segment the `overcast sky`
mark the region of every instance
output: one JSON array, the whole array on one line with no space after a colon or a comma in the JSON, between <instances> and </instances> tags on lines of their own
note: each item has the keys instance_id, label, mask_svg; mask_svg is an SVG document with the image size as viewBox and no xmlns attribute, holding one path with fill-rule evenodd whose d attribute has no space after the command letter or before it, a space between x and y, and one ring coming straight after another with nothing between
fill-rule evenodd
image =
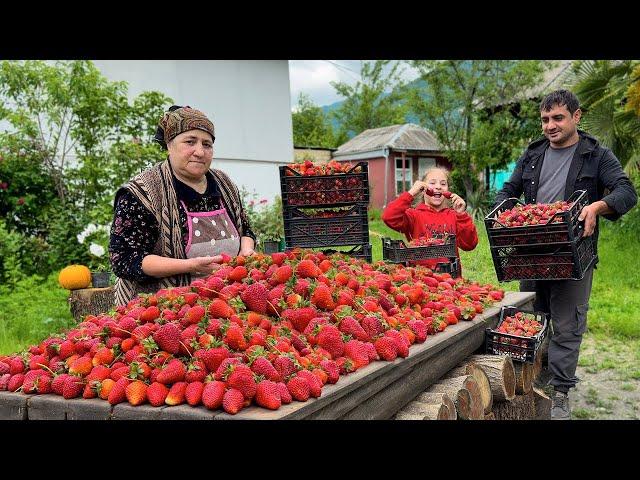
<instances>
[{"instance_id":1,"label":"overcast sky","mask_svg":"<svg viewBox=\"0 0 640 480\"><path fill-rule=\"evenodd\" d=\"M292 109L298 102L300 92L307 94L316 105L320 106L329 105L343 99L336 92L330 84L331 81L344 82L354 85L360 78L361 60L289 60L289 67L291 102ZM412 80L416 76L414 71L405 66L404 80Z\"/></svg>"}]
</instances>

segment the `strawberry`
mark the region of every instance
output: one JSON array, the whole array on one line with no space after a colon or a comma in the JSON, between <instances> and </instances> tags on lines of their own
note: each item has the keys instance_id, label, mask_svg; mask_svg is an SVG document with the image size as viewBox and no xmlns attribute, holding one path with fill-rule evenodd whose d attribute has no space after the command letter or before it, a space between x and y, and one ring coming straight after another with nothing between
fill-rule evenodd
<instances>
[{"instance_id":1,"label":"strawberry","mask_svg":"<svg viewBox=\"0 0 640 480\"><path fill-rule=\"evenodd\" d=\"M236 365L233 370L229 375L227 379L227 383L229 387L239 390L243 395L245 399L250 400L255 396L256 390L256 383L254 379L253 372L245 365Z\"/></svg>"},{"instance_id":2,"label":"strawberry","mask_svg":"<svg viewBox=\"0 0 640 480\"><path fill-rule=\"evenodd\" d=\"M144 403L147 399L147 386L143 381L137 380L130 383L125 389L125 394L128 401L131 405L136 406Z\"/></svg>"},{"instance_id":3,"label":"strawberry","mask_svg":"<svg viewBox=\"0 0 640 480\"><path fill-rule=\"evenodd\" d=\"M0 376L0 391L6 391L8 388L9 379L11 378L11 374L9 373L5 373Z\"/></svg>"},{"instance_id":4,"label":"strawberry","mask_svg":"<svg viewBox=\"0 0 640 480\"><path fill-rule=\"evenodd\" d=\"M10 374L10 367L8 363L4 362L0 362L0 375Z\"/></svg>"},{"instance_id":5,"label":"strawberry","mask_svg":"<svg viewBox=\"0 0 640 480\"><path fill-rule=\"evenodd\" d=\"M271 362L266 358L262 356L258 356L251 364L251 370L257 375L262 375L267 379L276 382L280 381L281 378L280 375Z\"/></svg>"},{"instance_id":6,"label":"strawberry","mask_svg":"<svg viewBox=\"0 0 640 480\"><path fill-rule=\"evenodd\" d=\"M172 354L177 354L180 349L180 339L181 341L180 331L174 323L166 323L159 328L153 335L153 338L160 349Z\"/></svg>"},{"instance_id":7,"label":"strawberry","mask_svg":"<svg viewBox=\"0 0 640 480\"><path fill-rule=\"evenodd\" d=\"M131 380L123 376L114 383L108 395L107 400L111 405L115 405L123 402L127 399L126 394L126 388Z\"/></svg>"},{"instance_id":8,"label":"strawberry","mask_svg":"<svg viewBox=\"0 0 640 480\"><path fill-rule=\"evenodd\" d=\"M87 357L80 357L71 364L69 369L69 373L73 375L85 376L89 374L92 370L93 366L91 358Z\"/></svg>"},{"instance_id":9,"label":"strawberry","mask_svg":"<svg viewBox=\"0 0 640 480\"><path fill-rule=\"evenodd\" d=\"M317 344L329 352L333 359L342 356L344 349L344 345L340 331L333 325L325 325L320 327L320 331L317 336Z\"/></svg>"},{"instance_id":10,"label":"strawberry","mask_svg":"<svg viewBox=\"0 0 640 480\"><path fill-rule=\"evenodd\" d=\"M332 289L324 284L319 284L315 289L313 293L311 298L311 302L320 309L331 311L335 308L335 303L332 297Z\"/></svg>"},{"instance_id":11,"label":"strawberry","mask_svg":"<svg viewBox=\"0 0 640 480\"><path fill-rule=\"evenodd\" d=\"M247 268L242 265L238 265L229 273L227 279L231 282L238 282L242 281L242 279L246 278L248 274Z\"/></svg>"},{"instance_id":12,"label":"strawberry","mask_svg":"<svg viewBox=\"0 0 640 480\"><path fill-rule=\"evenodd\" d=\"M320 363L320 367L326 372L328 377L327 379L327 383L334 384L339 380L340 372L338 367L335 361L331 360L322 360Z\"/></svg>"},{"instance_id":13,"label":"strawberry","mask_svg":"<svg viewBox=\"0 0 640 480\"><path fill-rule=\"evenodd\" d=\"M204 308L200 305L195 305L188 311L184 318L187 323L193 325L197 324L201 321L204 316L206 312Z\"/></svg>"},{"instance_id":14,"label":"strawberry","mask_svg":"<svg viewBox=\"0 0 640 480\"><path fill-rule=\"evenodd\" d=\"M87 381L95 380L99 380L101 381L105 379L110 377L111 369L103 365L98 365L93 368L86 378Z\"/></svg>"},{"instance_id":15,"label":"strawberry","mask_svg":"<svg viewBox=\"0 0 640 480\"><path fill-rule=\"evenodd\" d=\"M248 346L245 338L244 337L244 332L243 328L235 324L233 324L228 327L224 340L224 341L231 349L238 350L245 350Z\"/></svg>"},{"instance_id":16,"label":"strawberry","mask_svg":"<svg viewBox=\"0 0 640 480\"><path fill-rule=\"evenodd\" d=\"M253 283L246 288L241 294L241 299L249 310L262 314L267 314L267 304L269 291L267 289L262 283Z\"/></svg>"},{"instance_id":17,"label":"strawberry","mask_svg":"<svg viewBox=\"0 0 640 480\"><path fill-rule=\"evenodd\" d=\"M362 327L369 337L371 339L384 332L384 327L381 322L377 317L370 315L363 317L361 324Z\"/></svg>"},{"instance_id":18,"label":"strawberry","mask_svg":"<svg viewBox=\"0 0 640 480\"><path fill-rule=\"evenodd\" d=\"M288 389L286 384L282 382L278 382L277 385L278 391L280 395L281 403L283 404L287 404L291 403L293 399L292 398L291 394Z\"/></svg>"},{"instance_id":19,"label":"strawberry","mask_svg":"<svg viewBox=\"0 0 640 480\"><path fill-rule=\"evenodd\" d=\"M51 387L53 393L62 396L63 394L63 389L64 383L69 374L64 373L55 377L52 382Z\"/></svg>"},{"instance_id":20,"label":"strawberry","mask_svg":"<svg viewBox=\"0 0 640 480\"><path fill-rule=\"evenodd\" d=\"M189 383L194 382L203 382L207 374L207 370L205 365L203 361L199 360L192 360L187 367L185 376L184 380Z\"/></svg>"},{"instance_id":21,"label":"strawberry","mask_svg":"<svg viewBox=\"0 0 640 480\"><path fill-rule=\"evenodd\" d=\"M231 355L229 350L224 347L217 347L204 350L199 350L195 352L195 357L203 361L206 367L209 372L215 372L223 360Z\"/></svg>"},{"instance_id":22,"label":"strawberry","mask_svg":"<svg viewBox=\"0 0 640 480\"><path fill-rule=\"evenodd\" d=\"M42 369L36 369L34 370L30 370L25 373L23 382L22 387L22 392L27 394L36 393L38 380L41 375L45 375L47 373Z\"/></svg>"},{"instance_id":23,"label":"strawberry","mask_svg":"<svg viewBox=\"0 0 640 480\"><path fill-rule=\"evenodd\" d=\"M361 341L365 341L370 338L366 331L362 327L358 321L352 316L345 316L340 320L339 327L340 332L351 335L356 339Z\"/></svg>"},{"instance_id":24,"label":"strawberry","mask_svg":"<svg viewBox=\"0 0 640 480\"><path fill-rule=\"evenodd\" d=\"M158 407L164 405L167 396L169 392L169 388L165 385L161 383L157 382L152 382L147 389L146 393L149 404L155 407Z\"/></svg>"},{"instance_id":25,"label":"strawberry","mask_svg":"<svg viewBox=\"0 0 640 480\"><path fill-rule=\"evenodd\" d=\"M24 374L22 373L16 373L11 376L8 382L7 386L7 390L11 392L14 392L18 390L23 385L24 379Z\"/></svg>"},{"instance_id":26,"label":"strawberry","mask_svg":"<svg viewBox=\"0 0 640 480\"><path fill-rule=\"evenodd\" d=\"M30 370L36 370L48 365L48 359L47 357L43 355L37 354L38 355L34 355L30 358L28 366Z\"/></svg>"},{"instance_id":27,"label":"strawberry","mask_svg":"<svg viewBox=\"0 0 640 480\"><path fill-rule=\"evenodd\" d=\"M353 361L355 369L358 369L369 364L369 357L366 350L365 343L358 340L350 340L345 344L344 351L344 356L349 358Z\"/></svg>"},{"instance_id":28,"label":"strawberry","mask_svg":"<svg viewBox=\"0 0 640 480\"><path fill-rule=\"evenodd\" d=\"M277 383L269 380L264 380L257 385L255 399L256 404L262 407L273 410L279 409L282 403Z\"/></svg>"},{"instance_id":29,"label":"strawberry","mask_svg":"<svg viewBox=\"0 0 640 480\"><path fill-rule=\"evenodd\" d=\"M407 325L412 331L415 335L415 343L422 343L426 340L427 336L427 329L426 324L421 320L415 319L408 322L407 321Z\"/></svg>"},{"instance_id":30,"label":"strawberry","mask_svg":"<svg viewBox=\"0 0 640 480\"><path fill-rule=\"evenodd\" d=\"M293 268L288 264L277 268L277 269L272 276L271 279L275 284L283 284L289 280L293 274Z\"/></svg>"},{"instance_id":31,"label":"strawberry","mask_svg":"<svg viewBox=\"0 0 640 480\"><path fill-rule=\"evenodd\" d=\"M178 381L172 385L167 396L165 400L165 404L172 406L179 405L185 402L185 394L188 384L183 381Z\"/></svg>"},{"instance_id":32,"label":"strawberry","mask_svg":"<svg viewBox=\"0 0 640 480\"><path fill-rule=\"evenodd\" d=\"M388 361L391 361L396 359L398 355L396 343L391 337L384 336L377 339L374 344L377 352L381 359Z\"/></svg>"},{"instance_id":33,"label":"strawberry","mask_svg":"<svg viewBox=\"0 0 640 480\"><path fill-rule=\"evenodd\" d=\"M207 409L214 410L222 407L226 386L224 382L216 381L205 383L202 392L202 403ZM244 396L243 399L244 402Z\"/></svg>"},{"instance_id":34,"label":"strawberry","mask_svg":"<svg viewBox=\"0 0 640 480\"><path fill-rule=\"evenodd\" d=\"M183 363L179 359L174 359L169 361L165 368L157 375L156 381L163 384L168 385L178 382L180 382L184 380L186 374L186 370Z\"/></svg>"},{"instance_id":35,"label":"strawberry","mask_svg":"<svg viewBox=\"0 0 640 480\"><path fill-rule=\"evenodd\" d=\"M303 307L305 308L292 309L288 309L282 312L282 318L289 320L294 328L300 332L304 332L305 329L311 320L317 316L318 312L315 308L311 307Z\"/></svg>"},{"instance_id":36,"label":"strawberry","mask_svg":"<svg viewBox=\"0 0 640 480\"><path fill-rule=\"evenodd\" d=\"M293 399L299 401L304 402L308 400L310 395L310 387L308 381L304 377L296 375L289 380L286 384L287 388L291 395Z\"/></svg>"},{"instance_id":37,"label":"strawberry","mask_svg":"<svg viewBox=\"0 0 640 480\"><path fill-rule=\"evenodd\" d=\"M322 273L321 271L312 260L302 260L296 267L296 276L299 278L316 278Z\"/></svg>"},{"instance_id":38,"label":"strawberry","mask_svg":"<svg viewBox=\"0 0 640 480\"><path fill-rule=\"evenodd\" d=\"M405 358L409 355L409 343L408 339L397 330L389 330L385 332L385 336L392 338L396 346L397 356Z\"/></svg>"},{"instance_id":39,"label":"strawberry","mask_svg":"<svg viewBox=\"0 0 640 480\"><path fill-rule=\"evenodd\" d=\"M63 360L71 356L76 353L75 350L75 343L70 340L64 340L60 345L58 351L58 356Z\"/></svg>"},{"instance_id":40,"label":"strawberry","mask_svg":"<svg viewBox=\"0 0 640 480\"><path fill-rule=\"evenodd\" d=\"M65 379L63 385L62 394L65 399L70 399L78 397L83 391L84 387L83 381L80 377L72 375L68 375Z\"/></svg>"},{"instance_id":41,"label":"strawberry","mask_svg":"<svg viewBox=\"0 0 640 480\"><path fill-rule=\"evenodd\" d=\"M153 322L155 320L160 317L160 309L156 306L149 306L141 313L139 319L141 323Z\"/></svg>"},{"instance_id":42,"label":"strawberry","mask_svg":"<svg viewBox=\"0 0 640 480\"><path fill-rule=\"evenodd\" d=\"M280 355L273 360L273 365L282 380L284 380L297 370L293 361L288 356L284 355Z\"/></svg>"},{"instance_id":43,"label":"strawberry","mask_svg":"<svg viewBox=\"0 0 640 480\"><path fill-rule=\"evenodd\" d=\"M226 412L233 415L237 414L244 406L244 397L240 391L234 388L229 388L224 394L222 406L225 411Z\"/></svg>"},{"instance_id":44,"label":"strawberry","mask_svg":"<svg viewBox=\"0 0 640 480\"><path fill-rule=\"evenodd\" d=\"M310 371L304 369L299 371L297 375L302 378L306 379L309 386L309 393L310 397L317 398L321 396L322 384L319 378Z\"/></svg>"},{"instance_id":45,"label":"strawberry","mask_svg":"<svg viewBox=\"0 0 640 480\"><path fill-rule=\"evenodd\" d=\"M192 406L196 406L200 404L202 399L202 395L204 386L204 383L200 381L189 382L185 391L185 398L188 404Z\"/></svg>"},{"instance_id":46,"label":"strawberry","mask_svg":"<svg viewBox=\"0 0 640 480\"><path fill-rule=\"evenodd\" d=\"M108 365L112 363L114 359L114 355L112 349L107 348L103 347L97 350L92 360L92 364L94 367L98 365Z\"/></svg>"}]
</instances>

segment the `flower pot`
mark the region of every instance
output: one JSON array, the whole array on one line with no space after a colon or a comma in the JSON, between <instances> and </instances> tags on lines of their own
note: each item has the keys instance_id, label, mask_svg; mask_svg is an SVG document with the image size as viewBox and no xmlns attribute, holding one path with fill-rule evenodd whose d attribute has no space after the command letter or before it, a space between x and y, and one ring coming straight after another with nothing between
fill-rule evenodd
<instances>
[{"instance_id":1,"label":"flower pot","mask_svg":"<svg viewBox=\"0 0 640 480\"><path fill-rule=\"evenodd\" d=\"M281 239L278 246L278 251L280 252L284 252L285 250L286 244L284 239Z\"/></svg>"},{"instance_id":2,"label":"flower pot","mask_svg":"<svg viewBox=\"0 0 640 480\"><path fill-rule=\"evenodd\" d=\"M111 272L91 272L92 286L94 288L104 288L110 286L110 280Z\"/></svg>"},{"instance_id":3,"label":"flower pot","mask_svg":"<svg viewBox=\"0 0 640 480\"><path fill-rule=\"evenodd\" d=\"M265 254L267 254L274 253L279 251L279 242L277 241L264 241L263 244L263 250Z\"/></svg>"}]
</instances>

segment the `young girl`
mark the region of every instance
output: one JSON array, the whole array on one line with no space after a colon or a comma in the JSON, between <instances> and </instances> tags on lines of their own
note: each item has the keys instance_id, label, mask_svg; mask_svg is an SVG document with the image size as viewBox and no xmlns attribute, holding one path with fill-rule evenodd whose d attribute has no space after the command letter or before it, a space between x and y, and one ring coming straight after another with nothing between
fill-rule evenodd
<instances>
[{"instance_id":1,"label":"young girl","mask_svg":"<svg viewBox=\"0 0 640 480\"><path fill-rule=\"evenodd\" d=\"M391 228L405 234L409 241L425 237L429 238L436 234L450 233L456 235L456 254L459 258L458 247L466 251L474 250L478 242L477 230L470 215L466 211L466 201L452 191L450 199L444 197L441 192L448 192L448 177L449 173L446 169L434 167L429 169L421 181L416 181L409 191L399 195L397 199L387 205L382 215L382 220ZM419 262L418 264L433 268L444 259L432 259ZM423 195L423 202L415 208L410 208L415 196L419 194ZM426 195L427 188L433 190L434 196Z\"/></svg>"}]
</instances>

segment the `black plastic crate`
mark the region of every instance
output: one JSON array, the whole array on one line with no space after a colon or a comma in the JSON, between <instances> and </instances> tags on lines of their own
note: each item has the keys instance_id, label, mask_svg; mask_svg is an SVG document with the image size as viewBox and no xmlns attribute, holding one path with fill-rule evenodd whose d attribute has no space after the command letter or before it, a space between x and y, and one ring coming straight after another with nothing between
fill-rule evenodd
<instances>
[{"instance_id":1,"label":"black plastic crate","mask_svg":"<svg viewBox=\"0 0 640 480\"><path fill-rule=\"evenodd\" d=\"M367 209L367 205L359 204L337 212L334 217L317 217L300 208L294 207L287 207L283 208L285 240L287 248L300 247L304 248L340 246L369 243L369 231Z\"/></svg>"},{"instance_id":2,"label":"black plastic crate","mask_svg":"<svg viewBox=\"0 0 640 480\"><path fill-rule=\"evenodd\" d=\"M496 219L500 211L509 210L518 204L525 205L518 198L509 198L504 200L485 217L485 226L491 247L522 245L533 245L545 243L552 243L571 242L580 238L583 230L583 222L578 221L579 214L584 206L588 205L588 197L585 190L576 190L567 201L574 203L568 211L555 214L546 224L517 227L506 227Z\"/></svg>"},{"instance_id":3,"label":"black plastic crate","mask_svg":"<svg viewBox=\"0 0 640 480\"><path fill-rule=\"evenodd\" d=\"M330 207L358 203L369 204L368 162L359 162L346 173L329 175L305 176L297 172L288 166L279 166L281 189L281 194L283 206Z\"/></svg>"},{"instance_id":4,"label":"black plastic crate","mask_svg":"<svg viewBox=\"0 0 640 480\"><path fill-rule=\"evenodd\" d=\"M414 262L436 258L457 258L455 247L456 236L450 233L447 237L444 245L420 246L409 246L402 240L393 240L387 237L382 238L382 242L383 260L396 263L401 263Z\"/></svg>"},{"instance_id":5,"label":"black plastic crate","mask_svg":"<svg viewBox=\"0 0 640 480\"><path fill-rule=\"evenodd\" d=\"M545 313L520 309L514 306L502 306L499 320L496 330L487 328L485 331L485 353L497 355L510 356L513 360L525 363L534 363L536 354L539 348L547 334L548 328L547 316ZM528 337L499 332L497 330L507 316L514 316L518 311L529 315L533 315L537 321L543 325L541 331L534 336Z\"/></svg>"},{"instance_id":6,"label":"black plastic crate","mask_svg":"<svg viewBox=\"0 0 640 480\"><path fill-rule=\"evenodd\" d=\"M353 246L351 249L347 250L323 249L322 252L328 255L336 253L343 254L356 258L359 258L365 260L369 263L373 262L372 261L372 249L371 244L367 243L367 244Z\"/></svg>"},{"instance_id":7,"label":"black plastic crate","mask_svg":"<svg viewBox=\"0 0 640 480\"><path fill-rule=\"evenodd\" d=\"M518 280L579 280L583 278L586 271L596 262L597 258L593 236L590 236L577 241L558 244L542 244L527 246L491 247L492 257L497 277L499 282Z\"/></svg>"},{"instance_id":8,"label":"black plastic crate","mask_svg":"<svg viewBox=\"0 0 640 480\"><path fill-rule=\"evenodd\" d=\"M461 272L460 269L460 261L456 258L450 258L448 262L439 262L433 270L437 273L446 273L450 274L452 278L458 278Z\"/></svg>"}]
</instances>

